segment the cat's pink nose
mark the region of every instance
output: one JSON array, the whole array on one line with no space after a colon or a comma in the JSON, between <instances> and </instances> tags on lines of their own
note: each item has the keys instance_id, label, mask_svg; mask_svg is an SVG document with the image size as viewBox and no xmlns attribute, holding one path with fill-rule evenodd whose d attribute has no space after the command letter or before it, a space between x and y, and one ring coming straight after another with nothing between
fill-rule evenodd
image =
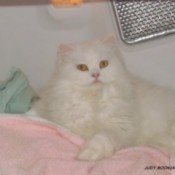
<instances>
[{"instance_id":1,"label":"cat's pink nose","mask_svg":"<svg viewBox=\"0 0 175 175\"><path fill-rule=\"evenodd\" d=\"M100 73L96 72L92 74L92 77L97 78L100 76Z\"/></svg>"}]
</instances>

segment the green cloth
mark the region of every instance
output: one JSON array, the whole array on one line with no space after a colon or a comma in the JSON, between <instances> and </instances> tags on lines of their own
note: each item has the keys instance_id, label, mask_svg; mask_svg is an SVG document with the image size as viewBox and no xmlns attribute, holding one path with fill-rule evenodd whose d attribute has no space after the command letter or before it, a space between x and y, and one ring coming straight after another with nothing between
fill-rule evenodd
<instances>
[{"instance_id":1,"label":"green cloth","mask_svg":"<svg viewBox=\"0 0 175 175\"><path fill-rule=\"evenodd\" d=\"M36 100L36 95L30 85L28 80L22 71L18 69L14 69L14 67L10 72L9 78L6 80L2 82L0 82L0 112L3 113L23 113L29 110L31 103L35 98Z\"/></svg>"}]
</instances>

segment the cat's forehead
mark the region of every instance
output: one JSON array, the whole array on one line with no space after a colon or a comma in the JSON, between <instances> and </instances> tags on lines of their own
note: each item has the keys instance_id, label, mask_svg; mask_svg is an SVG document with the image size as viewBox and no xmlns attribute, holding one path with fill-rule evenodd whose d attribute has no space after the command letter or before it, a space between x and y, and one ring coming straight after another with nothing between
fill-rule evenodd
<instances>
[{"instance_id":1,"label":"cat's forehead","mask_svg":"<svg viewBox=\"0 0 175 175\"><path fill-rule=\"evenodd\" d=\"M104 47L99 45L93 45L89 46L80 46L76 47L72 53L73 59L78 62L91 63L99 62L100 60L104 59L108 59L108 57L107 52L106 52Z\"/></svg>"}]
</instances>

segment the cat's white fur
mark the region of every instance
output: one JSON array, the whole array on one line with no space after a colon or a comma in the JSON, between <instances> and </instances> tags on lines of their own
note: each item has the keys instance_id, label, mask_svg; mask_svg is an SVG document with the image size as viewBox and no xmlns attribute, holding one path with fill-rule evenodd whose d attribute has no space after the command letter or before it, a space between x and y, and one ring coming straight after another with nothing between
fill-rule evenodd
<instances>
[{"instance_id":1,"label":"cat's white fur","mask_svg":"<svg viewBox=\"0 0 175 175\"><path fill-rule=\"evenodd\" d=\"M78 159L87 160L95 160L104 158L112 155L116 150L130 146L141 145L150 145L164 147L170 151L175 153L175 93L172 91L136 77L132 76L126 69L112 38L109 38L104 41L100 41L72 46L61 45L58 61L55 72L48 87L42 97L37 109L41 116L69 129L72 132L86 139L86 143L77 156ZM77 69L77 64L87 64L89 71L81 71ZM108 60L109 64L107 67L100 69L99 64L101 60ZM94 83L93 73L99 73L99 82Z\"/></svg>"}]
</instances>

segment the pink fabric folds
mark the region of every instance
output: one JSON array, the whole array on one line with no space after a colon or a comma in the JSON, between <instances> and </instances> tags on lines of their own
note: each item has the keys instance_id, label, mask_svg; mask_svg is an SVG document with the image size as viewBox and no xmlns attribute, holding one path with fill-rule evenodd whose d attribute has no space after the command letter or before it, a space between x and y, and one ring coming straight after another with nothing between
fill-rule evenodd
<instances>
[{"instance_id":1,"label":"pink fabric folds","mask_svg":"<svg viewBox=\"0 0 175 175\"><path fill-rule=\"evenodd\" d=\"M3 175L170 175L174 173L175 169L171 163L170 155L160 150L149 147L135 147L118 151L113 157L100 161L93 162L79 161L75 159L75 157L79 150L83 145L84 142L78 137L61 128L45 122L33 120L25 117L26 116L6 115L1 114L0 119L0 174Z\"/></svg>"}]
</instances>

